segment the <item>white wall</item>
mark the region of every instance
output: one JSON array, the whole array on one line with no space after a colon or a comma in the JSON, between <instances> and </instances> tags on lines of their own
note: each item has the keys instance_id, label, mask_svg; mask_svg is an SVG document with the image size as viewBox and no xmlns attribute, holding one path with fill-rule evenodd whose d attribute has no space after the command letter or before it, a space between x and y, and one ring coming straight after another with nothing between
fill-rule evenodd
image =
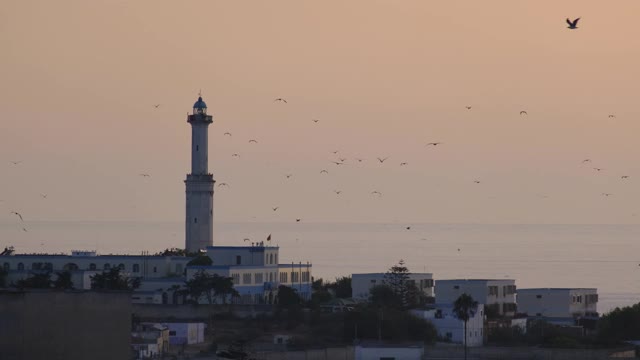
<instances>
[{"instance_id":1,"label":"white wall","mask_svg":"<svg viewBox=\"0 0 640 360\"><path fill-rule=\"evenodd\" d=\"M355 354L355 360L378 360L382 358L393 358L396 360L421 360L424 355L424 347L397 348L383 347L365 347L357 346L354 348Z\"/></svg>"},{"instance_id":2,"label":"white wall","mask_svg":"<svg viewBox=\"0 0 640 360\"><path fill-rule=\"evenodd\" d=\"M588 295L597 295L597 289L582 289L578 288L574 289L566 288L537 288L535 289L519 289L517 296L518 306L519 312L528 314L530 316L559 317L571 318L575 315L583 316L587 313L593 313L597 312L597 302L588 303Z\"/></svg>"},{"instance_id":3,"label":"white wall","mask_svg":"<svg viewBox=\"0 0 640 360\"><path fill-rule=\"evenodd\" d=\"M385 273L365 273L363 274L352 274L352 297L357 300L364 301L368 300L369 296L369 292L372 287L383 284ZM408 279L415 281L417 287L420 288L421 280L433 281L433 275L430 273L411 273ZM434 293L433 287L423 287L422 290L426 296L433 297Z\"/></svg>"},{"instance_id":4,"label":"white wall","mask_svg":"<svg viewBox=\"0 0 640 360\"><path fill-rule=\"evenodd\" d=\"M436 305L434 310L411 310L411 314L429 321L435 326L439 336L450 339L451 343L463 344L465 339L464 334L464 322L458 319L453 313L453 307L448 305ZM467 325L467 336L466 340L468 346L482 346L484 342L484 305L479 304L475 315L468 320Z\"/></svg>"},{"instance_id":5,"label":"white wall","mask_svg":"<svg viewBox=\"0 0 640 360\"><path fill-rule=\"evenodd\" d=\"M504 293L507 286L515 286L515 280L509 279L502 280L468 279L457 279L455 280L437 280L435 285L436 303L441 304L453 304L458 297L464 293L468 294L475 300L481 303L488 305L498 304L500 314L510 315L514 315L516 311L510 311L505 314L503 310L503 304L516 304L516 293ZM490 295L489 290L489 286L496 286L498 291L497 295Z\"/></svg>"}]
</instances>

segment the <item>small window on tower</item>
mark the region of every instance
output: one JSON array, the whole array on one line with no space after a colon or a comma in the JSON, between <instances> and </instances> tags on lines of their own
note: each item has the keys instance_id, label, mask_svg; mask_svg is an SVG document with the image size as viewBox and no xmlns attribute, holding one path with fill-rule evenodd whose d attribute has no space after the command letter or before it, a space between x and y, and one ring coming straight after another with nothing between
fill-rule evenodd
<instances>
[{"instance_id":1,"label":"small window on tower","mask_svg":"<svg viewBox=\"0 0 640 360\"><path fill-rule=\"evenodd\" d=\"M197 218L194 218L194 223L197 223Z\"/></svg>"},{"instance_id":2,"label":"small window on tower","mask_svg":"<svg viewBox=\"0 0 640 360\"><path fill-rule=\"evenodd\" d=\"M200 146L196 145L196 151L199 151L199 147Z\"/></svg>"}]
</instances>

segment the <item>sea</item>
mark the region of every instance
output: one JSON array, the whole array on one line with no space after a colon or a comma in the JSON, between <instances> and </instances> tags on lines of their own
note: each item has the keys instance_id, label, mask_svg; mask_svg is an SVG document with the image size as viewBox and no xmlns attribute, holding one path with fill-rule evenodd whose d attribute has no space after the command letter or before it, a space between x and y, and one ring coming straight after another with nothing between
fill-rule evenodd
<instances>
[{"instance_id":1,"label":"sea","mask_svg":"<svg viewBox=\"0 0 640 360\"><path fill-rule=\"evenodd\" d=\"M605 313L615 308L640 303L640 225L484 224L325 223L300 221L288 223L247 222L243 223L215 222L214 245L249 246L258 242L280 247L280 263L312 263L314 279L331 280L354 273L373 272L384 272L402 260L412 273L425 272L433 274L434 279L515 279L517 288L576 287L597 288L599 293L598 312ZM14 246L18 253L69 253L73 250L95 250L100 254L139 254L146 252L153 254L172 247L184 248L184 223L174 222L97 221L92 222L62 221L30 221L28 231L24 231L13 222L0 223L0 246Z\"/></svg>"}]
</instances>

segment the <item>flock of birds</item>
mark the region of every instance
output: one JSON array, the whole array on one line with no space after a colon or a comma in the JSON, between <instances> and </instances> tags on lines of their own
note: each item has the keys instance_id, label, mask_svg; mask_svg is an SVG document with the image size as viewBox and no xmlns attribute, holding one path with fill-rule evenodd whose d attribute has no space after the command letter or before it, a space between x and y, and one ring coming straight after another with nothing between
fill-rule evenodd
<instances>
[{"instance_id":1,"label":"flock of birds","mask_svg":"<svg viewBox=\"0 0 640 360\"><path fill-rule=\"evenodd\" d=\"M331 152L338 158L329 162L338 167L346 165L347 158L340 156L340 152L336 150ZM24 225L25 220L22 214L18 211L12 210L11 215L15 216L17 221L21 222L22 226L22 231L27 232L27 228ZM571 20L567 18L568 29L575 30L580 19L578 18ZM433 141L425 144L425 146L435 148L443 145L444 143L440 141ZM286 98L278 97L272 101L285 105L289 103ZM378 198L383 196L382 192L378 190L371 190L370 195ZM379 164L383 164L389 160L389 157L376 157L375 159ZM217 188L229 188L230 184L226 182L218 182ZM322 175L329 175L329 168L323 168L318 171ZM11 160L10 164L14 166L18 166L24 162L20 160L16 161ZM151 178L151 174L147 173L139 173L138 176L145 178ZM333 192L336 196L340 196L344 191L339 189L334 189ZM366 159L357 157L352 159L358 163L363 163ZM248 140L248 144L258 144L258 140L254 138ZM233 134L227 130L222 136L231 138ZM520 116L528 116L528 112L522 109L519 113ZM406 161L401 161L398 166L404 167L410 164ZM598 167L592 167L593 171L600 172L606 169ZM588 164L592 163L592 159L584 159L581 164ZM603 192L601 196L608 197L613 196L613 193ZM232 153L230 157L238 159L241 156L237 153ZM630 175L621 175L620 180L628 180ZM291 173L287 173L284 178L290 179L295 175ZM271 210L276 213L281 206L273 206ZM314 118L310 120L315 124L319 123L320 119ZM154 109L159 109L161 104L152 104ZM468 111L472 110L471 104L464 107ZM475 179L472 183L477 184L481 183L480 179ZM271 241L272 234L269 234L266 238L267 241ZM43 199L47 199L47 194L39 194ZM609 114L608 118L616 118L615 114ZM408 231L412 229L410 225L403 228ZM303 219L298 217L294 221L298 223ZM243 241L250 241L250 238L244 238Z\"/></svg>"}]
</instances>

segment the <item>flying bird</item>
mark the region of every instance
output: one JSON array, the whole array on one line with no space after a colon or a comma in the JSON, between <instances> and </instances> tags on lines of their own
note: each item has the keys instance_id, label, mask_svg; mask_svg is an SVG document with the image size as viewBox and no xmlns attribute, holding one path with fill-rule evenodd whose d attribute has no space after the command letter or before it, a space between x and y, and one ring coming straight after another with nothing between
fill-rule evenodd
<instances>
[{"instance_id":1,"label":"flying bird","mask_svg":"<svg viewBox=\"0 0 640 360\"><path fill-rule=\"evenodd\" d=\"M301 220L302 219L298 218L297 217L296 222L300 222Z\"/></svg>"},{"instance_id":2,"label":"flying bird","mask_svg":"<svg viewBox=\"0 0 640 360\"><path fill-rule=\"evenodd\" d=\"M229 132L226 132L222 135L227 136L231 136L233 135Z\"/></svg>"},{"instance_id":3,"label":"flying bird","mask_svg":"<svg viewBox=\"0 0 640 360\"><path fill-rule=\"evenodd\" d=\"M328 171L323 169L323 170L320 171L321 174L324 173L328 174Z\"/></svg>"},{"instance_id":4,"label":"flying bird","mask_svg":"<svg viewBox=\"0 0 640 360\"><path fill-rule=\"evenodd\" d=\"M617 117L613 114L609 114L608 117L609 118L615 118Z\"/></svg>"},{"instance_id":5,"label":"flying bird","mask_svg":"<svg viewBox=\"0 0 640 360\"><path fill-rule=\"evenodd\" d=\"M478 180L474 180L474 183L478 184L482 183Z\"/></svg>"},{"instance_id":6,"label":"flying bird","mask_svg":"<svg viewBox=\"0 0 640 360\"><path fill-rule=\"evenodd\" d=\"M411 228L411 226L407 226L406 229L406 230L410 230Z\"/></svg>"},{"instance_id":7,"label":"flying bird","mask_svg":"<svg viewBox=\"0 0 640 360\"><path fill-rule=\"evenodd\" d=\"M146 177L150 177L150 175L146 173L142 173L140 174L139 175L139 176Z\"/></svg>"},{"instance_id":8,"label":"flying bird","mask_svg":"<svg viewBox=\"0 0 640 360\"><path fill-rule=\"evenodd\" d=\"M156 108L159 108L160 106L160 104L155 104L157 105L153 105L155 109Z\"/></svg>"},{"instance_id":9,"label":"flying bird","mask_svg":"<svg viewBox=\"0 0 640 360\"><path fill-rule=\"evenodd\" d=\"M591 159L584 159L582 162L582 163L591 162Z\"/></svg>"},{"instance_id":10,"label":"flying bird","mask_svg":"<svg viewBox=\"0 0 640 360\"><path fill-rule=\"evenodd\" d=\"M279 208L280 207L275 207L271 209L274 211L274 212L278 210Z\"/></svg>"},{"instance_id":11,"label":"flying bird","mask_svg":"<svg viewBox=\"0 0 640 360\"><path fill-rule=\"evenodd\" d=\"M41 197L45 199L46 199L48 195L46 194L40 194Z\"/></svg>"},{"instance_id":12,"label":"flying bird","mask_svg":"<svg viewBox=\"0 0 640 360\"><path fill-rule=\"evenodd\" d=\"M342 162L330 161L336 165L346 165Z\"/></svg>"},{"instance_id":13,"label":"flying bird","mask_svg":"<svg viewBox=\"0 0 640 360\"><path fill-rule=\"evenodd\" d=\"M378 191L372 191L371 194L377 194L379 196L383 196L381 195L383 194Z\"/></svg>"},{"instance_id":14,"label":"flying bird","mask_svg":"<svg viewBox=\"0 0 640 360\"><path fill-rule=\"evenodd\" d=\"M315 123L319 122L319 119L313 119L311 120Z\"/></svg>"},{"instance_id":15,"label":"flying bird","mask_svg":"<svg viewBox=\"0 0 640 360\"><path fill-rule=\"evenodd\" d=\"M277 98L273 101L275 102L279 101L280 102L288 103L285 99L281 98Z\"/></svg>"},{"instance_id":16,"label":"flying bird","mask_svg":"<svg viewBox=\"0 0 640 360\"><path fill-rule=\"evenodd\" d=\"M386 159L387 161L388 157L382 158L378 157L377 160L381 163L383 163Z\"/></svg>"},{"instance_id":17,"label":"flying bird","mask_svg":"<svg viewBox=\"0 0 640 360\"><path fill-rule=\"evenodd\" d=\"M343 192L340 190L334 190L334 192L338 195L339 195Z\"/></svg>"},{"instance_id":18,"label":"flying bird","mask_svg":"<svg viewBox=\"0 0 640 360\"><path fill-rule=\"evenodd\" d=\"M528 113L527 112L523 110L524 111L520 111L520 115L528 115Z\"/></svg>"},{"instance_id":19,"label":"flying bird","mask_svg":"<svg viewBox=\"0 0 640 360\"><path fill-rule=\"evenodd\" d=\"M292 178L292 174L287 174L285 175L288 180L291 176Z\"/></svg>"},{"instance_id":20,"label":"flying bird","mask_svg":"<svg viewBox=\"0 0 640 360\"><path fill-rule=\"evenodd\" d=\"M570 29L578 29L577 24L580 19L581 18L577 18L572 21L568 18L567 17L566 22L567 22L569 26L567 27Z\"/></svg>"},{"instance_id":21,"label":"flying bird","mask_svg":"<svg viewBox=\"0 0 640 360\"><path fill-rule=\"evenodd\" d=\"M27 232L27 229L23 227L22 230L25 232Z\"/></svg>"},{"instance_id":22,"label":"flying bird","mask_svg":"<svg viewBox=\"0 0 640 360\"><path fill-rule=\"evenodd\" d=\"M360 162L364 161L364 159L356 158L357 161Z\"/></svg>"},{"instance_id":23,"label":"flying bird","mask_svg":"<svg viewBox=\"0 0 640 360\"><path fill-rule=\"evenodd\" d=\"M599 172L605 169L601 168L592 168L595 170Z\"/></svg>"},{"instance_id":24,"label":"flying bird","mask_svg":"<svg viewBox=\"0 0 640 360\"><path fill-rule=\"evenodd\" d=\"M436 146L442 144L441 142L429 142L431 143L427 143L426 146Z\"/></svg>"},{"instance_id":25,"label":"flying bird","mask_svg":"<svg viewBox=\"0 0 640 360\"><path fill-rule=\"evenodd\" d=\"M24 161L10 161L11 164L16 165L17 165L23 162Z\"/></svg>"},{"instance_id":26,"label":"flying bird","mask_svg":"<svg viewBox=\"0 0 640 360\"><path fill-rule=\"evenodd\" d=\"M22 215L19 213L15 211L13 211L10 213L16 215L21 219L19 220L24 221Z\"/></svg>"},{"instance_id":27,"label":"flying bird","mask_svg":"<svg viewBox=\"0 0 640 360\"><path fill-rule=\"evenodd\" d=\"M627 179L631 176L626 175L624 175L620 177L622 178L620 179Z\"/></svg>"},{"instance_id":28,"label":"flying bird","mask_svg":"<svg viewBox=\"0 0 640 360\"><path fill-rule=\"evenodd\" d=\"M336 154L340 151L334 151L331 153Z\"/></svg>"},{"instance_id":29,"label":"flying bird","mask_svg":"<svg viewBox=\"0 0 640 360\"><path fill-rule=\"evenodd\" d=\"M465 106L466 109L469 110L473 107L471 106Z\"/></svg>"},{"instance_id":30,"label":"flying bird","mask_svg":"<svg viewBox=\"0 0 640 360\"><path fill-rule=\"evenodd\" d=\"M342 162L346 161L346 158L339 158L339 161Z\"/></svg>"},{"instance_id":31,"label":"flying bird","mask_svg":"<svg viewBox=\"0 0 640 360\"><path fill-rule=\"evenodd\" d=\"M243 241L246 242L250 241L250 239L248 238L244 238Z\"/></svg>"},{"instance_id":32,"label":"flying bird","mask_svg":"<svg viewBox=\"0 0 640 360\"><path fill-rule=\"evenodd\" d=\"M266 240L267 241L271 241L271 234L269 234Z\"/></svg>"},{"instance_id":33,"label":"flying bird","mask_svg":"<svg viewBox=\"0 0 640 360\"><path fill-rule=\"evenodd\" d=\"M399 164L401 165L399 166L404 166L409 164L407 162L403 162Z\"/></svg>"},{"instance_id":34,"label":"flying bird","mask_svg":"<svg viewBox=\"0 0 640 360\"><path fill-rule=\"evenodd\" d=\"M254 143L258 143L257 140L253 139L252 139L247 142L252 143L253 142Z\"/></svg>"},{"instance_id":35,"label":"flying bird","mask_svg":"<svg viewBox=\"0 0 640 360\"><path fill-rule=\"evenodd\" d=\"M608 197L614 194L608 193L602 193L603 196Z\"/></svg>"},{"instance_id":36,"label":"flying bird","mask_svg":"<svg viewBox=\"0 0 640 360\"><path fill-rule=\"evenodd\" d=\"M234 157L238 157L239 159L239 154L235 153L230 156Z\"/></svg>"},{"instance_id":37,"label":"flying bird","mask_svg":"<svg viewBox=\"0 0 640 360\"><path fill-rule=\"evenodd\" d=\"M218 184L218 187L220 187L224 186L229 187L229 186L226 182L222 182Z\"/></svg>"}]
</instances>

